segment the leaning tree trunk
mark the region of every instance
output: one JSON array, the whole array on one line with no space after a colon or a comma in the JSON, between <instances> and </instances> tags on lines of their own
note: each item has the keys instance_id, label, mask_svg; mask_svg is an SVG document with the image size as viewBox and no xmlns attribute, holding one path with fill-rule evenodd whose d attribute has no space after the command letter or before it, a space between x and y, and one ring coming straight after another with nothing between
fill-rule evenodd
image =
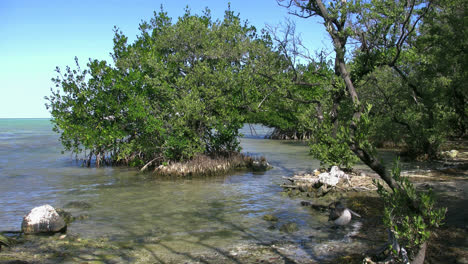
<instances>
[{"instance_id":1,"label":"leaning tree trunk","mask_svg":"<svg viewBox=\"0 0 468 264\"><path fill-rule=\"evenodd\" d=\"M336 55L335 60L335 71L337 75L340 75L343 80L354 105L353 121L352 121L350 126L351 138L349 145L350 149L359 159L373 170L393 189L398 187L396 183L391 176L387 172L383 164L370 152L362 148L360 148L358 142L356 142L354 135L357 131L356 122L361 118L362 112L358 95L346 66L345 58L347 37L344 31L345 20L338 21L329 17L328 11L322 1L316 0L320 14L323 18L328 32L332 38L333 43Z\"/></svg>"}]
</instances>

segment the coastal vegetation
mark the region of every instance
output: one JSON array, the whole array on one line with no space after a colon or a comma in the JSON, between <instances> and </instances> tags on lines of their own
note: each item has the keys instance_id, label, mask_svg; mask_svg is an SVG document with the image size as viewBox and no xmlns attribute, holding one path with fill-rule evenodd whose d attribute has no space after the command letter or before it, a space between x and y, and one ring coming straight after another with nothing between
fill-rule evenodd
<instances>
[{"instance_id":1,"label":"coastal vegetation","mask_svg":"<svg viewBox=\"0 0 468 264\"><path fill-rule=\"evenodd\" d=\"M200 155L215 156L226 156L239 151L239 130L246 121L245 117L261 93L262 83L252 77L255 65L263 65L264 56L275 55L269 49L268 39L264 36L258 36L255 28L243 22L230 10L226 11L224 19L213 21L208 9L201 15L192 15L189 10L175 22L162 10L149 21L140 24L140 34L134 43L128 43L128 38L116 28L114 37L113 64L104 61L90 60L86 69L81 69L76 59L76 68L67 67L65 72L57 68L58 77L52 80L59 89L46 98L53 118L54 130L60 133L60 140L67 151L85 156L87 167L93 162L98 167L102 164L125 165L138 167L157 166L170 162L187 161Z\"/></svg>"},{"instance_id":2,"label":"coastal vegetation","mask_svg":"<svg viewBox=\"0 0 468 264\"><path fill-rule=\"evenodd\" d=\"M259 123L310 141L310 153L324 164L350 168L359 160L373 170L385 182L385 186L379 183L379 192L385 203L385 223L392 234L395 258L404 261L406 256L399 249L406 248L411 259L430 236L430 232L441 224L446 210L435 208L434 198L430 192L416 192L411 182L400 177L397 164L391 174L375 150L387 141L402 147L405 155L413 159L431 159L439 157L441 144L447 139L466 137L468 106L466 84L466 31L458 29L465 19L464 0L427 1L305 1L285 0L279 2L292 14L303 18L320 17L333 45L333 55L326 56L323 51L311 56L303 46L292 23L259 32L228 8L222 20L213 20L208 9L201 15L192 15L189 10L175 22L162 10L149 21L140 24L140 34L133 44L119 29L115 30L112 65L105 61L91 60L83 71L76 60L76 68L57 69L59 76L53 80L58 88L47 98L55 127L66 150L85 156L86 166L106 164L135 166L141 168L166 166L173 162L184 162L181 166L208 157L215 158L236 156L240 151L239 130L244 123Z\"/></svg>"},{"instance_id":3,"label":"coastal vegetation","mask_svg":"<svg viewBox=\"0 0 468 264\"><path fill-rule=\"evenodd\" d=\"M460 49L457 44L444 46L447 52L439 51L444 42L434 43L435 38L456 39L458 25L463 24L464 13L455 7L464 3L453 1L396 1L392 2L366 1L290 1L279 1L294 15L304 18L320 17L333 43L334 53L333 65L335 77L330 79L335 90L328 93L328 98L314 102L318 109L326 105L331 110L320 112L312 140L311 153L326 164L337 164L349 167L356 157L379 175L390 191L379 184L379 193L386 203L384 219L392 236L389 242L395 259L408 263L408 253L410 259L418 259L417 251L425 249L424 242L430 237L430 229L438 227L446 214L444 209L434 209L434 199L431 193L417 193L409 180L400 178L398 166L390 173L379 159L376 150L378 139L401 141L407 149L408 155L415 158L434 158L438 155L441 142L449 136L464 136L466 132L467 95L457 83L460 77L466 80L466 71L461 69L462 64L455 59L449 67L450 73L444 70L443 56ZM297 54L297 49L292 44L291 54ZM443 24L444 34L440 31Z\"/></svg>"},{"instance_id":4,"label":"coastal vegetation","mask_svg":"<svg viewBox=\"0 0 468 264\"><path fill-rule=\"evenodd\" d=\"M463 86L466 75L462 68L465 55L456 53L463 49L463 33L455 29L464 19L458 1L396 3L392 4L366 3L336 3L280 1L291 13L301 17L320 16L333 42L334 55L327 56L322 51L313 56L304 48L291 21L277 28L271 26L260 32L227 9L224 19L213 21L208 9L201 15L192 15L189 10L175 22L162 10L149 21L140 24L140 34L133 43L128 43L128 38L116 28L114 38L113 63L91 59L83 71L76 60L76 68L57 69L58 77L53 80L57 87L47 99L54 123L65 149L84 156L89 167L91 162L142 167L146 165L157 166L166 162L190 160L198 155L217 156L239 151L239 128L245 123L260 123L276 129L272 137L290 139L311 139L311 154L326 164L350 167L359 159L381 175L391 185L391 181L375 154L375 147L388 143L404 148L406 155L412 158L425 159L438 157L442 143L448 138L466 136L466 92Z\"/></svg>"}]
</instances>

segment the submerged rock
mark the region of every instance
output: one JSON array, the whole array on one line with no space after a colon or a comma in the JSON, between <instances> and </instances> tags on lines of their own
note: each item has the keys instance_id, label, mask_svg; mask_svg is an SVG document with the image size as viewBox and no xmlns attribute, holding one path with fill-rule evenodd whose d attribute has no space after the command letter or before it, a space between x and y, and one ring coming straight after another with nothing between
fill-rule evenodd
<instances>
[{"instance_id":1,"label":"submerged rock","mask_svg":"<svg viewBox=\"0 0 468 264\"><path fill-rule=\"evenodd\" d=\"M62 209L57 208L56 211L64 220L67 225L75 221L75 217L69 212L66 211Z\"/></svg>"},{"instance_id":2,"label":"submerged rock","mask_svg":"<svg viewBox=\"0 0 468 264\"><path fill-rule=\"evenodd\" d=\"M329 210L329 206L324 204L320 204L314 203L307 201L301 201L300 205L301 204L303 206L310 207L312 209L322 212L327 212Z\"/></svg>"},{"instance_id":3,"label":"submerged rock","mask_svg":"<svg viewBox=\"0 0 468 264\"><path fill-rule=\"evenodd\" d=\"M292 233L299 230L299 229L296 223L292 222L289 222L284 224L280 227L280 231L288 233Z\"/></svg>"},{"instance_id":4,"label":"submerged rock","mask_svg":"<svg viewBox=\"0 0 468 264\"><path fill-rule=\"evenodd\" d=\"M91 204L88 203L83 201L71 201L64 205L65 208L71 208L84 209L88 209L92 207Z\"/></svg>"},{"instance_id":5,"label":"submerged rock","mask_svg":"<svg viewBox=\"0 0 468 264\"><path fill-rule=\"evenodd\" d=\"M22 228L22 232L26 234L49 233L53 233L62 232L66 230L66 224L64 220L56 211L53 207L47 204L42 206L33 208L27 215L23 217Z\"/></svg>"},{"instance_id":6,"label":"submerged rock","mask_svg":"<svg viewBox=\"0 0 468 264\"><path fill-rule=\"evenodd\" d=\"M278 217L277 217L273 215L267 214L263 216L263 219L267 221L271 221L275 222L279 220Z\"/></svg>"}]
</instances>

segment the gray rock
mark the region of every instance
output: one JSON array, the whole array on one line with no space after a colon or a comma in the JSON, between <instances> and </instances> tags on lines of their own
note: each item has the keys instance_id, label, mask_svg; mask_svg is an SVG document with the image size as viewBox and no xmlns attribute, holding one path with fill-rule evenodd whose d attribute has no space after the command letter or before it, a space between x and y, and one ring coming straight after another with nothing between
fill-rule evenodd
<instances>
[{"instance_id":1,"label":"gray rock","mask_svg":"<svg viewBox=\"0 0 468 264\"><path fill-rule=\"evenodd\" d=\"M44 205L39 207L33 208L28 214L23 217L22 228L22 232L26 234L51 233L54 233L66 231L66 225L64 220L56 211L52 206L48 205Z\"/></svg>"}]
</instances>

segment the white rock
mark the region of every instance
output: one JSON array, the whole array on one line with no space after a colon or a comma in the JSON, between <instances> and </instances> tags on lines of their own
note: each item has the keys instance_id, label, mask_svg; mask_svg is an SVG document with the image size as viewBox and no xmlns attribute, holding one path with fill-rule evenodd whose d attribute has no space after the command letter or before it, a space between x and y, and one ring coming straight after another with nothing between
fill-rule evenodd
<instances>
[{"instance_id":1,"label":"white rock","mask_svg":"<svg viewBox=\"0 0 468 264\"><path fill-rule=\"evenodd\" d=\"M348 178L348 175L337 167L338 166L333 166L330 171L330 174L333 176L340 178Z\"/></svg>"},{"instance_id":2,"label":"white rock","mask_svg":"<svg viewBox=\"0 0 468 264\"><path fill-rule=\"evenodd\" d=\"M441 152L442 156L446 157L444 158L449 158L453 159L457 157L459 153L459 151L455 150L450 150L452 151L447 151Z\"/></svg>"},{"instance_id":3,"label":"white rock","mask_svg":"<svg viewBox=\"0 0 468 264\"><path fill-rule=\"evenodd\" d=\"M325 172L318 175L319 182L320 182L329 186L336 186L338 183L340 179L340 178L337 177L332 175L329 173Z\"/></svg>"},{"instance_id":4,"label":"white rock","mask_svg":"<svg viewBox=\"0 0 468 264\"><path fill-rule=\"evenodd\" d=\"M59 232L66 229L66 225L64 220L56 211L52 206L47 204L45 205L33 208L27 215L23 217L22 227L22 231L27 234L40 233L52 233Z\"/></svg>"},{"instance_id":5,"label":"white rock","mask_svg":"<svg viewBox=\"0 0 468 264\"><path fill-rule=\"evenodd\" d=\"M456 158L459 153L460 152L456 150L452 150L449 152L449 156L452 158Z\"/></svg>"}]
</instances>

